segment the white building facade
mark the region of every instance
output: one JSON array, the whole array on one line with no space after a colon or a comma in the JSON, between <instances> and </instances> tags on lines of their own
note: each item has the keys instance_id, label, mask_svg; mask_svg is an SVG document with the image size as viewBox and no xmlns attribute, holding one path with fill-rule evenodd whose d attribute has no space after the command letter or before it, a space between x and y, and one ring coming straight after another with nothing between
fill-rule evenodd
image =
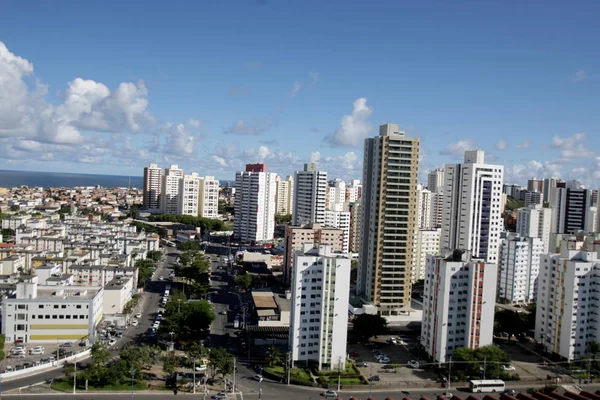
<instances>
[{"instance_id":1,"label":"white building facade","mask_svg":"<svg viewBox=\"0 0 600 400\"><path fill-rule=\"evenodd\" d=\"M302 250L295 253L292 281L290 342L293 363L301 363L311 361L317 362L320 369L344 369L347 355L348 308L349 298L351 262L347 254L333 253L330 246L306 244Z\"/></svg>"},{"instance_id":2,"label":"white building facade","mask_svg":"<svg viewBox=\"0 0 600 400\"><path fill-rule=\"evenodd\" d=\"M597 287L600 283L600 260L596 251L562 249L561 254L549 254L541 256L540 269L538 280L537 301L535 331L535 339L544 345L546 351L556 353L570 361L584 357L589 341L600 341L600 319L597 313L600 302L597 296Z\"/></svg>"},{"instance_id":3,"label":"white building facade","mask_svg":"<svg viewBox=\"0 0 600 400\"><path fill-rule=\"evenodd\" d=\"M214 178L214 176L205 176L200 178L199 182L198 203L198 209L197 214L199 217L216 219L218 215L219 185L219 181Z\"/></svg>"},{"instance_id":4,"label":"white building facade","mask_svg":"<svg viewBox=\"0 0 600 400\"><path fill-rule=\"evenodd\" d=\"M441 229L419 229L415 237L415 242L413 254L413 267L411 273L411 280L413 283L425 278L425 271L427 256L428 255L438 256L440 252L440 248Z\"/></svg>"},{"instance_id":5,"label":"white building facade","mask_svg":"<svg viewBox=\"0 0 600 400\"><path fill-rule=\"evenodd\" d=\"M541 240L543 245L543 253L548 253L550 250L550 240L552 221L552 209L543 207L538 205L531 207L518 209L517 218L516 233L523 237L537 238Z\"/></svg>"},{"instance_id":6,"label":"white building facade","mask_svg":"<svg viewBox=\"0 0 600 400\"><path fill-rule=\"evenodd\" d=\"M293 213L294 197L294 181L293 177L289 176L284 180L277 176L277 191L276 196L277 202L276 211L278 215L288 215Z\"/></svg>"},{"instance_id":7,"label":"white building facade","mask_svg":"<svg viewBox=\"0 0 600 400\"><path fill-rule=\"evenodd\" d=\"M171 167L166 169L162 179L161 204L161 211L166 214L178 214L180 205L180 182L183 178L184 174L183 170L179 169L177 165L171 165Z\"/></svg>"},{"instance_id":8,"label":"white building facade","mask_svg":"<svg viewBox=\"0 0 600 400\"><path fill-rule=\"evenodd\" d=\"M153 163L146 167L144 169L143 205L144 209L160 209L160 200L162 188L162 168L159 168L157 164Z\"/></svg>"},{"instance_id":9,"label":"white building facade","mask_svg":"<svg viewBox=\"0 0 600 400\"><path fill-rule=\"evenodd\" d=\"M184 175L182 179L180 179L179 196L179 207L178 214L194 216L198 216L198 207L200 176L196 173L188 174Z\"/></svg>"},{"instance_id":10,"label":"white building facade","mask_svg":"<svg viewBox=\"0 0 600 400\"><path fill-rule=\"evenodd\" d=\"M273 240L274 233L276 204L276 174L265 172L254 172L246 171L237 173L235 186L236 190L235 202L234 235L244 242Z\"/></svg>"},{"instance_id":11,"label":"white building facade","mask_svg":"<svg viewBox=\"0 0 600 400\"><path fill-rule=\"evenodd\" d=\"M446 164L445 169L444 206L443 215L441 246L442 250L464 249L469 251L474 258L479 258L491 263L497 263L500 233L504 231L504 223L501 217L502 209L503 166L485 164L484 152L480 150L465 151L464 164Z\"/></svg>"},{"instance_id":12,"label":"white building facade","mask_svg":"<svg viewBox=\"0 0 600 400\"><path fill-rule=\"evenodd\" d=\"M544 247L540 238L528 238L519 236L518 234L510 233L501 241L500 248L498 290L497 297L502 298L511 303L530 303L535 300L536 282L538 277L540 264L540 257L544 252Z\"/></svg>"},{"instance_id":13,"label":"white building facade","mask_svg":"<svg viewBox=\"0 0 600 400\"><path fill-rule=\"evenodd\" d=\"M325 225L329 226L343 230L344 234L343 248L342 251L345 252L349 252L350 235L350 231L351 215L349 211L336 211L326 210L325 215Z\"/></svg>"},{"instance_id":14,"label":"white building facade","mask_svg":"<svg viewBox=\"0 0 600 400\"><path fill-rule=\"evenodd\" d=\"M473 349L492 344L497 280L497 265L486 263L482 260L469 259L468 254L456 250L450 257L440 257L428 256L427 261L423 303L423 317L420 343L435 362L449 362L454 349L464 347Z\"/></svg>"},{"instance_id":15,"label":"white building facade","mask_svg":"<svg viewBox=\"0 0 600 400\"><path fill-rule=\"evenodd\" d=\"M294 200L292 224L296 226L300 226L312 223L324 223L327 198L327 172L322 171L318 171L316 163L308 163L304 165L304 170L295 172L294 185Z\"/></svg>"}]
</instances>

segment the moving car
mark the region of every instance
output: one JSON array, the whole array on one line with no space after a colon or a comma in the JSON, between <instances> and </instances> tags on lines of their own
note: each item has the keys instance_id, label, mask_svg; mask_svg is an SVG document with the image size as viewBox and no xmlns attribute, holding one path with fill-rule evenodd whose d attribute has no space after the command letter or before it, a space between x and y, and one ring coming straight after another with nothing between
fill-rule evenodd
<instances>
[{"instance_id":1,"label":"moving car","mask_svg":"<svg viewBox=\"0 0 600 400\"><path fill-rule=\"evenodd\" d=\"M143 316L142 315L141 313L137 313L135 316L136 319L139 319Z\"/></svg>"},{"instance_id":2,"label":"moving car","mask_svg":"<svg viewBox=\"0 0 600 400\"><path fill-rule=\"evenodd\" d=\"M70 342L66 342L62 344L58 347L72 347L72 343Z\"/></svg>"},{"instance_id":3,"label":"moving car","mask_svg":"<svg viewBox=\"0 0 600 400\"><path fill-rule=\"evenodd\" d=\"M444 392L446 393L442 393L441 397L443 397L448 400L452 398L453 396L453 394L449 392Z\"/></svg>"},{"instance_id":4,"label":"moving car","mask_svg":"<svg viewBox=\"0 0 600 400\"><path fill-rule=\"evenodd\" d=\"M368 363L364 361L357 361L356 364L357 367L368 367Z\"/></svg>"},{"instance_id":5,"label":"moving car","mask_svg":"<svg viewBox=\"0 0 600 400\"><path fill-rule=\"evenodd\" d=\"M228 397L227 393L222 391L223 392L220 392L211 396L211 399L221 400L226 399L228 399Z\"/></svg>"},{"instance_id":6,"label":"moving car","mask_svg":"<svg viewBox=\"0 0 600 400\"><path fill-rule=\"evenodd\" d=\"M515 367L511 365L502 365L502 370L505 371L515 371Z\"/></svg>"},{"instance_id":7,"label":"moving car","mask_svg":"<svg viewBox=\"0 0 600 400\"><path fill-rule=\"evenodd\" d=\"M328 390L320 394L322 397L327 398L337 398L338 396L337 392L336 392L332 390Z\"/></svg>"},{"instance_id":8,"label":"moving car","mask_svg":"<svg viewBox=\"0 0 600 400\"><path fill-rule=\"evenodd\" d=\"M369 381L374 382L380 381L381 380L379 376L377 375L371 377L370 376Z\"/></svg>"},{"instance_id":9,"label":"moving car","mask_svg":"<svg viewBox=\"0 0 600 400\"><path fill-rule=\"evenodd\" d=\"M418 368L420 367L419 362L414 360L410 360L408 363L408 366L412 368Z\"/></svg>"},{"instance_id":10,"label":"moving car","mask_svg":"<svg viewBox=\"0 0 600 400\"><path fill-rule=\"evenodd\" d=\"M512 389L508 389L504 391L503 394L510 395L508 396L513 396L513 397L517 395L517 391Z\"/></svg>"},{"instance_id":11,"label":"moving car","mask_svg":"<svg viewBox=\"0 0 600 400\"><path fill-rule=\"evenodd\" d=\"M255 380L259 382L261 382L263 380L263 376L261 375L256 375L252 378Z\"/></svg>"},{"instance_id":12,"label":"moving car","mask_svg":"<svg viewBox=\"0 0 600 400\"><path fill-rule=\"evenodd\" d=\"M131 326L135 326L134 327L138 325L140 323L136 320L134 320L131 322Z\"/></svg>"}]
</instances>

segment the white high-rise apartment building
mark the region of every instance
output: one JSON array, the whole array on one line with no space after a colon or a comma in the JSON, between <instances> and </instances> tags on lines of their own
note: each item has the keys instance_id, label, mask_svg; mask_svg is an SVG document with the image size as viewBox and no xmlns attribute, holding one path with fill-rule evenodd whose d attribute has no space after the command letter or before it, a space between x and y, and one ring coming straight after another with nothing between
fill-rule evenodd
<instances>
[{"instance_id":1,"label":"white high-rise apartment building","mask_svg":"<svg viewBox=\"0 0 600 400\"><path fill-rule=\"evenodd\" d=\"M350 229L351 215L349 211L340 211L326 210L325 215L325 225L343 230L344 234L343 247L342 249L344 253L349 251L350 234Z\"/></svg>"},{"instance_id":2,"label":"white high-rise apartment building","mask_svg":"<svg viewBox=\"0 0 600 400\"><path fill-rule=\"evenodd\" d=\"M180 181L183 179L184 173L183 169L179 169L177 165L171 165L171 167L166 169L162 181L161 206L161 211L166 214L179 214L180 198Z\"/></svg>"},{"instance_id":3,"label":"white high-rise apartment building","mask_svg":"<svg viewBox=\"0 0 600 400\"><path fill-rule=\"evenodd\" d=\"M279 215L285 215L292 214L293 210L294 196L294 182L293 177L289 176L284 180L277 176L277 186L276 201L277 199L276 213Z\"/></svg>"},{"instance_id":4,"label":"white high-rise apartment building","mask_svg":"<svg viewBox=\"0 0 600 400\"><path fill-rule=\"evenodd\" d=\"M427 189L434 193L442 193L444 188L444 168L439 168L431 171L428 175L428 182Z\"/></svg>"},{"instance_id":5,"label":"white high-rise apartment building","mask_svg":"<svg viewBox=\"0 0 600 400\"><path fill-rule=\"evenodd\" d=\"M346 183L340 179L336 179L329 182L327 189L327 200L326 207L328 210L341 211L343 210L346 199Z\"/></svg>"},{"instance_id":6,"label":"white high-rise apartment building","mask_svg":"<svg viewBox=\"0 0 600 400\"><path fill-rule=\"evenodd\" d=\"M498 265L486 263L482 260L473 259L469 260L468 254L456 249L449 257L428 256L424 286L422 327L420 339L422 345L435 362L449 362L454 349L464 347L473 349L492 344Z\"/></svg>"},{"instance_id":7,"label":"white high-rise apartment building","mask_svg":"<svg viewBox=\"0 0 600 400\"><path fill-rule=\"evenodd\" d=\"M184 175L182 179L180 179L179 198L179 207L178 214L198 216L198 207L199 193L200 177L196 172L188 175Z\"/></svg>"},{"instance_id":8,"label":"white high-rise apartment building","mask_svg":"<svg viewBox=\"0 0 600 400\"><path fill-rule=\"evenodd\" d=\"M205 176L199 178L198 209L197 214L199 217L216 219L218 216L218 208L219 192L220 188L219 181L214 178L214 176Z\"/></svg>"},{"instance_id":9,"label":"white high-rise apartment building","mask_svg":"<svg viewBox=\"0 0 600 400\"><path fill-rule=\"evenodd\" d=\"M361 198L362 194L362 185L358 179L353 179L350 184L346 186L346 202L352 203L357 201Z\"/></svg>"},{"instance_id":10,"label":"white high-rise apartment building","mask_svg":"<svg viewBox=\"0 0 600 400\"><path fill-rule=\"evenodd\" d=\"M439 255L440 249L441 228L437 228L435 229L419 229L416 234L413 255L413 266L411 274L411 280L413 283L425 278L425 271L427 255L431 255L435 256Z\"/></svg>"},{"instance_id":11,"label":"white high-rise apartment building","mask_svg":"<svg viewBox=\"0 0 600 400\"><path fill-rule=\"evenodd\" d=\"M160 209L160 200L162 188L162 168L159 168L157 164L151 163L149 166L144 168L144 177L143 200L143 205L144 209Z\"/></svg>"},{"instance_id":12,"label":"white high-rise apartment building","mask_svg":"<svg viewBox=\"0 0 600 400\"><path fill-rule=\"evenodd\" d=\"M365 139L363 169L363 183L361 237L360 258L357 282L357 294L377 306L382 315L396 315L404 313L411 307L411 288L410 283L412 268L413 238L416 222L418 165L419 157L419 138L408 138L395 123L380 126L379 136Z\"/></svg>"},{"instance_id":13,"label":"white high-rise apartment building","mask_svg":"<svg viewBox=\"0 0 600 400\"><path fill-rule=\"evenodd\" d=\"M517 215L516 233L523 237L538 238L542 241L543 247L543 253L548 253L550 250L550 240L552 217L552 209L548 208L544 208L538 205L533 207L519 209Z\"/></svg>"},{"instance_id":14,"label":"white high-rise apartment building","mask_svg":"<svg viewBox=\"0 0 600 400\"><path fill-rule=\"evenodd\" d=\"M540 265L540 257L544 252L542 240L535 237L522 237L517 234L510 233L501 242L500 249L498 291L497 295L511 303L530 303L535 301L535 284L538 277Z\"/></svg>"},{"instance_id":15,"label":"white high-rise apartment building","mask_svg":"<svg viewBox=\"0 0 600 400\"><path fill-rule=\"evenodd\" d=\"M324 223L325 219L327 188L327 172L317 170L317 165L314 163L308 163L304 165L304 170L295 172L294 185L294 200L292 224L298 226L313 223Z\"/></svg>"},{"instance_id":16,"label":"white high-rise apartment building","mask_svg":"<svg viewBox=\"0 0 600 400\"><path fill-rule=\"evenodd\" d=\"M235 186L236 190L235 202L234 235L243 241L247 242L272 240L274 235L276 203L276 173L248 171L249 166L246 166L247 171L237 173ZM266 170L266 166L262 170Z\"/></svg>"},{"instance_id":17,"label":"white high-rise apartment building","mask_svg":"<svg viewBox=\"0 0 600 400\"><path fill-rule=\"evenodd\" d=\"M292 362L304 365L309 361L318 362L319 369L344 370L347 352L348 309L350 285L351 261L347 254L334 253L329 246L324 245L318 246L311 244L305 244L302 251L295 252L292 281L291 321L289 342L291 346Z\"/></svg>"},{"instance_id":18,"label":"white high-rise apartment building","mask_svg":"<svg viewBox=\"0 0 600 400\"><path fill-rule=\"evenodd\" d=\"M543 195L544 194L540 192L528 191L525 194L525 207L528 207L538 205L543 205L544 200Z\"/></svg>"},{"instance_id":19,"label":"white high-rise apartment building","mask_svg":"<svg viewBox=\"0 0 600 400\"><path fill-rule=\"evenodd\" d=\"M589 341L600 341L600 319L597 311L600 305L596 287L600 284L600 260L597 251L579 250L570 250L563 247L561 254L547 254L541 256L540 269L537 286L535 334L535 339L544 345L546 351L556 353L570 361L584 357Z\"/></svg>"},{"instance_id":20,"label":"white high-rise apartment building","mask_svg":"<svg viewBox=\"0 0 600 400\"><path fill-rule=\"evenodd\" d=\"M442 230L441 248L450 250L457 249L468 250L474 258L482 259L490 263L497 263L500 234L504 229L502 215L503 166L485 164L483 150L465 151L464 164L446 164L445 171L444 204Z\"/></svg>"},{"instance_id":21,"label":"white high-rise apartment building","mask_svg":"<svg viewBox=\"0 0 600 400\"><path fill-rule=\"evenodd\" d=\"M432 204L432 192L421 185L417 185L417 224L416 229L429 229L432 217L431 216L432 212L431 208Z\"/></svg>"}]
</instances>

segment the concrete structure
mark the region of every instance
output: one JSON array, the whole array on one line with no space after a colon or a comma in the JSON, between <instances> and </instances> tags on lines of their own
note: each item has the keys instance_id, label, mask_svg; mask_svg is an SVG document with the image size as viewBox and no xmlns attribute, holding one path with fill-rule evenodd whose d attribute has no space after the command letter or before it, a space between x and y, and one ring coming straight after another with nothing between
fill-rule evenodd
<instances>
[{"instance_id":1,"label":"concrete structure","mask_svg":"<svg viewBox=\"0 0 600 400\"><path fill-rule=\"evenodd\" d=\"M573 250L564 248L560 254L547 254L541 256L540 270L537 287L535 339L544 345L545 349L549 352L557 353L569 361L585 357L587 345L590 341L600 341L600 320L597 315L597 310L600 305L600 301L595 293L595 287L600 284L600 261L597 250L584 248L579 250Z\"/></svg>"},{"instance_id":2,"label":"concrete structure","mask_svg":"<svg viewBox=\"0 0 600 400\"><path fill-rule=\"evenodd\" d=\"M218 215L219 185L219 181L214 178L214 176L203 176L205 177L200 177L198 199L198 209L197 214L199 217L216 219Z\"/></svg>"},{"instance_id":3,"label":"concrete structure","mask_svg":"<svg viewBox=\"0 0 600 400\"><path fill-rule=\"evenodd\" d=\"M277 180L277 184L276 199L277 203L276 208L276 213L279 215L284 215L293 214L294 197L294 180L292 176L288 176L285 180L281 179L278 175Z\"/></svg>"},{"instance_id":4,"label":"concrete structure","mask_svg":"<svg viewBox=\"0 0 600 400\"><path fill-rule=\"evenodd\" d=\"M122 313L126 305L132 298L134 291L133 283L134 281L132 277L117 277L110 281L104 286L103 305L103 313L106 315L118 314Z\"/></svg>"},{"instance_id":5,"label":"concrete structure","mask_svg":"<svg viewBox=\"0 0 600 400\"><path fill-rule=\"evenodd\" d=\"M410 310L411 298L410 283L412 267L413 239L416 221L416 195L419 153L419 139L407 137L397 124L385 124L380 127L379 136L365 139L363 169L363 182L365 194L362 198L362 223L360 255L357 285L357 294L378 307L381 314L388 315L404 313Z\"/></svg>"},{"instance_id":6,"label":"concrete structure","mask_svg":"<svg viewBox=\"0 0 600 400\"><path fill-rule=\"evenodd\" d=\"M497 265L486 263L482 260L470 259L467 252L456 250L450 256L444 257L428 256L423 301L423 316L420 343L435 362L449 362L455 348L465 347L473 349L492 344L497 280Z\"/></svg>"},{"instance_id":7,"label":"concrete structure","mask_svg":"<svg viewBox=\"0 0 600 400\"><path fill-rule=\"evenodd\" d=\"M234 229L234 235L243 241L250 242L272 240L274 235L276 203L276 174L274 173L248 171L248 169L259 169L255 164L249 164L246 171L236 173L236 186ZM266 169L266 167L260 169Z\"/></svg>"},{"instance_id":8,"label":"concrete structure","mask_svg":"<svg viewBox=\"0 0 600 400\"><path fill-rule=\"evenodd\" d=\"M290 323L291 303L290 292L288 291L287 295L275 294L269 289L254 289L252 292L252 308L259 327L289 327Z\"/></svg>"},{"instance_id":9,"label":"concrete structure","mask_svg":"<svg viewBox=\"0 0 600 400\"><path fill-rule=\"evenodd\" d=\"M427 188L430 192L435 193L442 193L444 188L444 168L439 168L431 171L428 175L428 181Z\"/></svg>"},{"instance_id":10,"label":"concrete structure","mask_svg":"<svg viewBox=\"0 0 600 400\"><path fill-rule=\"evenodd\" d=\"M337 211L325 210L325 225L328 226L340 229L344 232L344 237L342 249L343 252L349 252L350 228L350 223L351 217L349 211Z\"/></svg>"},{"instance_id":11,"label":"concrete structure","mask_svg":"<svg viewBox=\"0 0 600 400\"><path fill-rule=\"evenodd\" d=\"M151 163L149 166L144 168L143 205L144 209L152 209L156 210L160 209L160 201L162 189L162 168L159 168L157 164Z\"/></svg>"},{"instance_id":12,"label":"concrete structure","mask_svg":"<svg viewBox=\"0 0 600 400\"><path fill-rule=\"evenodd\" d=\"M353 179L346 187L346 202L351 203L356 202L360 200L362 196L362 185L358 179Z\"/></svg>"},{"instance_id":13,"label":"concrete structure","mask_svg":"<svg viewBox=\"0 0 600 400\"><path fill-rule=\"evenodd\" d=\"M430 210L431 208L429 227L432 228L441 228L443 219L444 195L443 192L431 193L431 203Z\"/></svg>"},{"instance_id":14,"label":"concrete structure","mask_svg":"<svg viewBox=\"0 0 600 400\"><path fill-rule=\"evenodd\" d=\"M184 174L183 170L179 169L177 165L171 165L171 167L165 169L165 172L162 178L162 187L160 199L161 199L161 212L167 214L178 214L180 210L180 182L183 178Z\"/></svg>"},{"instance_id":15,"label":"concrete structure","mask_svg":"<svg viewBox=\"0 0 600 400\"><path fill-rule=\"evenodd\" d=\"M527 191L525 194L525 207L529 207L537 205L543 206L544 199L543 194L544 193L539 192L535 192Z\"/></svg>"},{"instance_id":16,"label":"concrete structure","mask_svg":"<svg viewBox=\"0 0 600 400\"><path fill-rule=\"evenodd\" d=\"M27 268L26 267L26 257L22 255L15 255L17 254L0 259L0 275L8 275L13 274L19 272L25 272Z\"/></svg>"},{"instance_id":17,"label":"concrete structure","mask_svg":"<svg viewBox=\"0 0 600 400\"><path fill-rule=\"evenodd\" d=\"M497 263L500 233L504 231L503 221L501 217L502 207L503 166L485 164L484 154L482 150L465 151L464 164L446 164L445 169L444 203L441 246L441 250L464 249L470 251L472 256L493 263Z\"/></svg>"},{"instance_id":18,"label":"concrete structure","mask_svg":"<svg viewBox=\"0 0 600 400\"><path fill-rule=\"evenodd\" d=\"M320 224L308 224L301 227L290 225L286 226L285 237L284 272L285 281L290 283L291 272L293 264L293 255L295 251L303 249L304 244L309 243L316 245L329 245L333 251L338 252L342 251L344 244L344 231L340 229L331 227L323 226Z\"/></svg>"},{"instance_id":19,"label":"concrete structure","mask_svg":"<svg viewBox=\"0 0 600 400\"><path fill-rule=\"evenodd\" d=\"M540 257L544 252L544 247L541 239L533 237L522 237L517 234L511 233L501 241L500 247L498 289L497 296L511 303L529 303L535 301L536 281L539 273Z\"/></svg>"},{"instance_id":20,"label":"concrete structure","mask_svg":"<svg viewBox=\"0 0 600 400\"><path fill-rule=\"evenodd\" d=\"M94 343L96 332L96 328L103 315L103 291L102 287L52 286L38 286L37 277L33 276L29 281L17 283L16 296L3 299L2 333L6 335L6 342L11 343L18 339L26 342L53 343L86 339Z\"/></svg>"},{"instance_id":21,"label":"concrete structure","mask_svg":"<svg viewBox=\"0 0 600 400\"><path fill-rule=\"evenodd\" d=\"M334 253L329 246L315 246L306 243L302 251L298 251L294 256L294 262L291 299L292 303L290 337L289 341L291 349L293 363L305 363L310 360L318 363L318 368L334 370L340 368L344 371L347 354L348 309L349 299L351 262L344 254Z\"/></svg>"},{"instance_id":22,"label":"concrete structure","mask_svg":"<svg viewBox=\"0 0 600 400\"><path fill-rule=\"evenodd\" d=\"M415 237L415 241L413 253L413 259L411 275L411 283L425 278L425 271L427 256L430 255L436 256L440 254L440 245L441 231L440 227L435 229L418 229Z\"/></svg>"},{"instance_id":23,"label":"concrete structure","mask_svg":"<svg viewBox=\"0 0 600 400\"><path fill-rule=\"evenodd\" d=\"M582 188L557 188L554 202L550 202L553 209L552 232L557 233L575 234L586 229L586 223L591 202L591 195L589 190Z\"/></svg>"},{"instance_id":24,"label":"concrete structure","mask_svg":"<svg viewBox=\"0 0 600 400\"><path fill-rule=\"evenodd\" d=\"M304 170L295 172L294 185L294 200L292 224L297 226L312 223L325 223L325 218L327 187L327 172L317 170L317 165L314 163L308 163L304 165Z\"/></svg>"},{"instance_id":25,"label":"concrete structure","mask_svg":"<svg viewBox=\"0 0 600 400\"><path fill-rule=\"evenodd\" d=\"M185 174L182 179L179 180L179 201L178 214L196 216L198 216L199 202L199 194L200 178L197 173Z\"/></svg>"},{"instance_id":26,"label":"concrete structure","mask_svg":"<svg viewBox=\"0 0 600 400\"><path fill-rule=\"evenodd\" d=\"M543 253L547 253L555 250L550 250L550 239L552 219L552 210L549 208L544 208L540 206L536 206L532 207L519 209L517 215L517 220L516 233L523 237L538 238L542 241L543 247Z\"/></svg>"},{"instance_id":27,"label":"concrete structure","mask_svg":"<svg viewBox=\"0 0 600 400\"><path fill-rule=\"evenodd\" d=\"M361 205L363 201L359 200L348 204L348 211L350 214L350 221L349 244L349 252L355 253L359 253L360 246L361 216Z\"/></svg>"},{"instance_id":28,"label":"concrete structure","mask_svg":"<svg viewBox=\"0 0 600 400\"><path fill-rule=\"evenodd\" d=\"M416 229L429 229L431 226L432 216L432 212L431 208L432 204L432 192L421 185L417 185L417 218Z\"/></svg>"},{"instance_id":29,"label":"concrete structure","mask_svg":"<svg viewBox=\"0 0 600 400\"><path fill-rule=\"evenodd\" d=\"M133 287L137 287L138 275L138 268L132 267L114 267L106 265L100 265L88 264L73 265L68 268L67 273L72 274L75 284L79 286L94 287L104 287L109 282L119 277L133 277Z\"/></svg>"},{"instance_id":30,"label":"concrete structure","mask_svg":"<svg viewBox=\"0 0 600 400\"><path fill-rule=\"evenodd\" d=\"M529 179L527 183L527 191L530 192L537 192L543 194L544 190L544 180L533 177L533 178Z\"/></svg>"},{"instance_id":31,"label":"concrete structure","mask_svg":"<svg viewBox=\"0 0 600 400\"><path fill-rule=\"evenodd\" d=\"M336 211L341 211L344 209L344 205L346 201L346 183L340 179L336 179L328 182L326 200L326 209Z\"/></svg>"}]
</instances>

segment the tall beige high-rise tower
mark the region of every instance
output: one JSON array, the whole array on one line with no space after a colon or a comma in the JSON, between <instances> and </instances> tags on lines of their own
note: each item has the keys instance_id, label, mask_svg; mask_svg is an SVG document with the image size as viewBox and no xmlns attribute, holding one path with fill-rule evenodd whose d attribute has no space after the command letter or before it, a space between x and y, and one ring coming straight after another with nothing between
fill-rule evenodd
<instances>
[{"instance_id":1,"label":"tall beige high-rise tower","mask_svg":"<svg viewBox=\"0 0 600 400\"><path fill-rule=\"evenodd\" d=\"M413 239L416 221L419 138L408 138L395 123L380 126L379 136L365 139L363 171L362 222L360 257L357 286L358 295L375 304L382 315L397 315L409 310L411 299L411 278Z\"/></svg>"},{"instance_id":2,"label":"tall beige high-rise tower","mask_svg":"<svg viewBox=\"0 0 600 400\"><path fill-rule=\"evenodd\" d=\"M157 164L151 163L149 166L144 168L144 177L143 200L143 205L144 209L160 209L160 200L162 185L162 168L159 168Z\"/></svg>"}]
</instances>

